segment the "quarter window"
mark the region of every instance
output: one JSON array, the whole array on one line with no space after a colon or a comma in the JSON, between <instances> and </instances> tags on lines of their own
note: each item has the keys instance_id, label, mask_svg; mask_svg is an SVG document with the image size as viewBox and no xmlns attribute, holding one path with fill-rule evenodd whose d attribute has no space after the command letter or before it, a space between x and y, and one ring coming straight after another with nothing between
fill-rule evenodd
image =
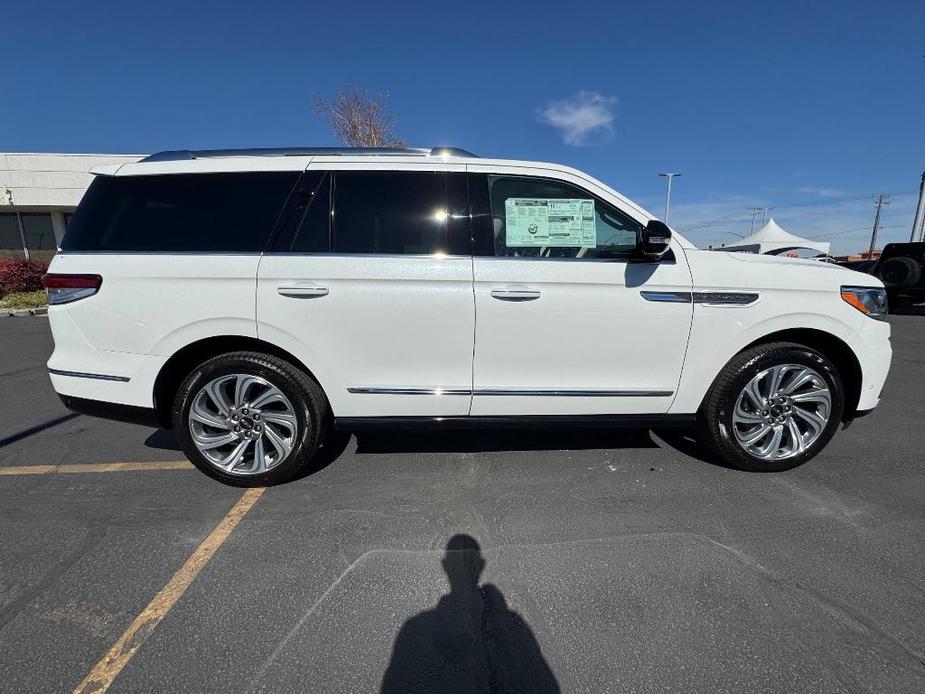
<instances>
[{"instance_id":1,"label":"quarter window","mask_svg":"<svg viewBox=\"0 0 925 694\"><path fill-rule=\"evenodd\" d=\"M61 245L64 251L256 252L264 250L280 212L299 174L295 172L250 172L245 173L189 174L120 177L102 176L94 180L71 220Z\"/></svg>"},{"instance_id":2,"label":"quarter window","mask_svg":"<svg viewBox=\"0 0 925 694\"><path fill-rule=\"evenodd\" d=\"M640 223L586 191L561 181L540 178L505 176L488 176L492 231L495 256L593 259L597 258L628 257L635 251Z\"/></svg>"}]
</instances>

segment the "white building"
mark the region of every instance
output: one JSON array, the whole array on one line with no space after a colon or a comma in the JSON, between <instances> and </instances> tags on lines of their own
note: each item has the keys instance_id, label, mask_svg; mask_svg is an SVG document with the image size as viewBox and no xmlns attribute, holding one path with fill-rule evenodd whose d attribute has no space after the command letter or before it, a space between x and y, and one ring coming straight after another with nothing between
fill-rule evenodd
<instances>
[{"instance_id":1,"label":"white building","mask_svg":"<svg viewBox=\"0 0 925 694\"><path fill-rule=\"evenodd\" d=\"M90 154L0 153L0 257L30 257L47 260L53 255L62 238L69 219L92 179L89 171L98 165L137 162L144 155Z\"/></svg>"}]
</instances>

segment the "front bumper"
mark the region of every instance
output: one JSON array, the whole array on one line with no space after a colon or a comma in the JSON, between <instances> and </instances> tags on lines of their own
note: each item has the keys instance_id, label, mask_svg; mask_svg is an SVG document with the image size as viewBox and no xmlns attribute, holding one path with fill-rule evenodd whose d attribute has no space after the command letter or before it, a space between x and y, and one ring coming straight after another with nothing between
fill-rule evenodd
<instances>
[{"instance_id":1,"label":"front bumper","mask_svg":"<svg viewBox=\"0 0 925 694\"><path fill-rule=\"evenodd\" d=\"M862 381L857 410L861 412L869 411L878 405L881 392L888 374L892 358L892 349L890 341L890 326L888 322L868 319L854 337L852 347L861 367Z\"/></svg>"}]
</instances>

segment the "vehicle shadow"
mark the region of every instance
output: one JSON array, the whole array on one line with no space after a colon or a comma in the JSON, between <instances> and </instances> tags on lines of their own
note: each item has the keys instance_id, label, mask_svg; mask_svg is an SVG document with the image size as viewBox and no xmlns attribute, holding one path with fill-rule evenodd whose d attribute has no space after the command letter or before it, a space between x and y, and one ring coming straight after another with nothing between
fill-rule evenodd
<instances>
[{"instance_id":1,"label":"vehicle shadow","mask_svg":"<svg viewBox=\"0 0 925 694\"><path fill-rule=\"evenodd\" d=\"M357 454L410 453L471 453L517 451L635 449L662 448L664 444L685 455L706 463L725 468L729 467L698 441L693 432L682 428L653 429L605 428L585 428L458 430L404 430L356 432Z\"/></svg>"},{"instance_id":2,"label":"vehicle shadow","mask_svg":"<svg viewBox=\"0 0 925 694\"><path fill-rule=\"evenodd\" d=\"M424 453L471 453L528 451L635 449L663 449L663 444L689 457L715 466L732 469L699 442L693 432L683 428L651 429L606 428L589 428L450 430L397 430L354 432L357 454ZM322 470L340 457L349 445L351 433L331 428L312 464L297 479L303 478ZM150 448L182 452L171 430L154 431L144 442Z\"/></svg>"},{"instance_id":3,"label":"vehicle shadow","mask_svg":"<svg viewBox=\"0 0 925 694\"><path fill-rule=\"evenodd\" d=\"M293 479L301 479L318 472L337 460L343 453L349 443L350 433L334 430L332 427L329 432L311 463L298 475ZM144 443L147 447L162 450L176 451L182 454L183 452L172 430L158 429L148 436Z\"/></svg>"},{"instance_id":4,"label":"vehicle shadow","mask_svg":"<svg viewBox=\"0 0 925 694\"><path fill-rule=\"evenodd\" d=\"M181 452L183 451L177 442L172 430L162 429L157 429L143 442L146 447L162 450L167 450Z\"/></svg>"},{"instance_id":5,"label":"vehicle shadow","mask_svg":"<svg viewBox=\"0 0 925 694\"><path fill-rule=\"evenodd\" d=\"M358 454L404 453L466 453L512 451L570 450L583 450L621 448L658 448L657 444L651 439L647 430L623 429L580 428L544 429L503 429L391 430L355 432Z\"/></svg>"},{"instance_id":6,"label":"vehicle shadow","mask_svg":"<svg viewBox=\"0 0 925 694\"><path fill-rule=\"evenodd\" d=\"M531 628L520 614L509 608L502 592L495 585L478 583L486 562L477 541L469 535L459 534L449 539L441 564L446 574L450 590L431 608L423 611L405 621L395 640L390 661L382 679L381 694L400 694L413 691L440 691L553 694L560 692L560 687Z\"/></svg>"}]
</instances>

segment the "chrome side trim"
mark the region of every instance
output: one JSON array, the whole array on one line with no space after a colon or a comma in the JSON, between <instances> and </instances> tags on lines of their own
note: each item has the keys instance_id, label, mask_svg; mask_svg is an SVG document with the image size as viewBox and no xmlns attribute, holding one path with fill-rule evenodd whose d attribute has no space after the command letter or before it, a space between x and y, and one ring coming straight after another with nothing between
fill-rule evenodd
<instances>
[{"instance_id":1,"label":"chrome side trim","mask_svg":"<svg viewBox=\"0 0 925 694\"><path fill-rule=\"evenodd\" d=\"M557 397L668 397L675 393L671 390L644 390L640 389L628 390L582 389L525 389L514 388L510 389L474 389L474 395L479 396L535 396L542 397L546 396Z\"/></svg>"},{"instance_id":2,"label":"chrome side trim","mask_svg":"<svg viewBox=\"0 0 925 694\"><path fill-rule=\"evenodd\" d=\"M711 306L748 306L754 304L759 300L760 294L753 292L707 291L703 292L693 292L692 296L694 303Z\"/></svg>"},{"instance_id":3,"label":"chrome side trim","mask_svg":"<svg viewBox=\"0 0 925 694\"><path fill-rule=\"evenodd\" d=\"M456 260L471 260L473 256L463 255L438 253L424 254L352 253L318 252L299 252L277 251L269 251L262 254L266 256L279 257L312 257L345 259L368 258L382 259L384 258L405 259Z\"/></svg>"},{"instance_id":4,"label":"chrome side trim","mask_svg":"<svg viewBox=\"0 0 925 694\"><path fill-rule=\"evenodd\" d=\"M122 376L111 375L72 371L56 369L48 367L49 373L61 376L85 378L98 380L122 382L129 382L131 378Z\"/></svg>"},{"instance_id":5,"label":"chrome side trim","mask_svg":"<svg viewBox=\"0 0 925 694\"><path fill-rule=\"evenodd\" d=\"M77 251L59 250L56 255L83 256L116 256L120 255L135 256L155 256L159 257L168 256L206 256L229 257L260 257L264 253L261 251L133 251L125 250L91 251L83 250Z\"/></svg>"},{"instance_id":6,"label":"chrome side trim","mask_svg":"<svg viewBox=\"0 0 925 694\"><path fill-rule=\"evenodd\" d=\"M434 396L447 395L464 395L468 396L472 394L472 390L468 388L419 387L347 387L348 392L352 394L372 394L395 395L430 395Z\"/></svg>"},{"instance_id":7,"label":"chrome side trim","mask_svg":"<svg viewBox=\"0 0 925 694\"><path fill-rule=\"evenodd\" d=\"M625 390L587 389L525 389L513 388L509 389L487 388L476 389L460 388L416 387L348 387L348 392L352 394L419 395L430 395L435 396L446 395L505 396L571 397L669 397L675 393L671 390Z\"/></svg>"},{"instance_id":8,"label":"chrome side trim","mask_svg":"<svg viewBox=\"0 0 925 694\"><path fill-rule=\"evenodd\" d=\"M692 292L671 292L649 291L640 291L642 297L648 301L661 302L686 303L691 303L692 299Z\"/></svg>"},{"instance_id":9,"label":"chrome side trim","mask_svg":"<svg viewBox=\"0 0 925 694\"><path fill-rule=\"evenodd\" d=\"M696 292L670 291L640 291L642 297L648 301L682 303L696 303L708 306L748 306L758 302L760 294L753 292L711 291Z\"/></svg>"}]
</instances>

